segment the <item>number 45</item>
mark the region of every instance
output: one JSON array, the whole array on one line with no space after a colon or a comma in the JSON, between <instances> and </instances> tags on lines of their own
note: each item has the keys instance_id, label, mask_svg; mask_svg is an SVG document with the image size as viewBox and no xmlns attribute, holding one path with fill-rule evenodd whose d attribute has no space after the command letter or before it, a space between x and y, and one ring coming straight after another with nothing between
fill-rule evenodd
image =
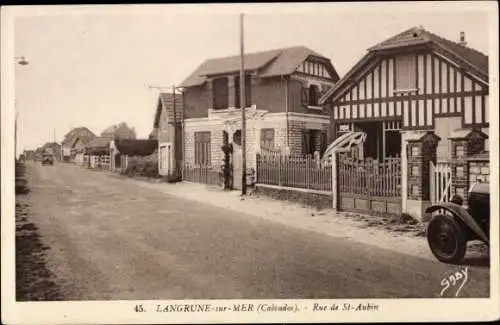
<instances>
[{"instance_id":1,"label":"number 45","mask_svg":"<svg viewBox=\"0 0 500 325\"><path fill-rule=\"evenodd\" d=\"M143 309L143 305L137 305L134 307L134 311L137 312L145 312L144 307Z\"/></svg>"}]
</instances>

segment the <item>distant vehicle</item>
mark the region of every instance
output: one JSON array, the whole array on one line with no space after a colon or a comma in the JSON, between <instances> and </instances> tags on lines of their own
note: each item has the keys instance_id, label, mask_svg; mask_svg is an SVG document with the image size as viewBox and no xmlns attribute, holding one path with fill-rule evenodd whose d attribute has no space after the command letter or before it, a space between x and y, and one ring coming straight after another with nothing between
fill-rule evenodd
<instances>
[{"instance_id":1,"label":"distant vehicle","mask_svg":"<svg viewBox=\"0 0 500 325\"><path fill-rule=\"evenodd\" d=\"M446 263L458 263L462 261L465 255L467 248L467 241L480 240L489 245L490 211L490 192L488 183L477 183L472 186L468 192L467 207L462 205L464 200L458 196L454 196L451 202L436 204L426 209L426 213L438 212L430 221L427 230L427 240L430 248L435 257L439 260Z\"/></svg>"},{"instance_id":2,"label":"distant vehicle","mask_svg":"<svg viewBox=\"0 0 500 325\"><path fill-rule=\"evenodd\" d=\"M42 159L42 165L53 165L54 163L54 158L52 154L46 153L44 153Z\"/></svg>"}]
</instances>

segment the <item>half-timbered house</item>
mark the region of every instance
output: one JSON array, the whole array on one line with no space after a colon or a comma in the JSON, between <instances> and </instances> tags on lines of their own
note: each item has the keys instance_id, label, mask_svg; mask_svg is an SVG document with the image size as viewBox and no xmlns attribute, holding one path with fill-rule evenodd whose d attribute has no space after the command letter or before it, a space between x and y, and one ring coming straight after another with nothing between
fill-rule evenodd
<instances>
[{"instance_id":1,"label":"half-timbered house","mask_svg":"<svg viewBox=\"0 0 500 325\"><path fill-rule=\"evenodd\" d=\"M405 204L413 199L417 201L429 201L431 196L437 197L428 186L432 181L426 158L416 163L415 156L430 157L435 165L440 159L449 160L461 157L456 151L458 139L487 138L489 125L488 102L488 57L478 51L466 46L464 33L460 34L460 42L454 42L443 38L421 28L411 28L368 49L366 54L339 82L320 99L320 104L331 107L332 131L334 139L347 132L362 131L368 135L363 145L351 152L358 161L370 158L381 163L391 157L401 156L401 194L403 198L403 210L407 210ZM468 155L478 154L462 149L461 154ZM488 146L484 144L472 147L487 150ZM463 134L474 132L479 136L467 137ZM371 208L369 203L366 208Z\"/></svg>"}]
</instances>

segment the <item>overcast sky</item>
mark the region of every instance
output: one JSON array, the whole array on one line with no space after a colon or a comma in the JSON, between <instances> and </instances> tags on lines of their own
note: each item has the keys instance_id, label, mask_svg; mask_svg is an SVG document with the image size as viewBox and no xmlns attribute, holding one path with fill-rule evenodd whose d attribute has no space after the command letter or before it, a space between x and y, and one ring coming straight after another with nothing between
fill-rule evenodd
<instances>
[{"instance_id":1,"label":"overcast sky","mask_svg":"<svg viewBox=\"0 0 500 325\"><path fill-rule=\"evenodd\" d=\"M17 108L20 113L18 149L32 149L52 139L54 131L58 143L71 127L86 126L98 135L110 125L124 121L136 128L139 138L147 137L152 128L158 89L149 89L148 85L168 86L181 83L206 58L239 54L239 18L237 11L209 10L204 13L183 11L181 7L162 6L150 11L135 12L129 7L112 7L86 14L74 12L51 14L48 9L44 15L32 15L15 18L15 56L25 56L30 65L16 67L16 90ZM447 4L448 9L442 7L431 10L422 5L394 10L394 4L390 7L372 6L370 11L360 11L359 6L338 6L334 5L294 10L291 5L266 11L264 6L245 16L245 50L249 52L299 45L306 46L329 58L341 77L363 56L367 48L409 28L419 26L448 39L458 41L460 31L464 31L469 46L488 54L488 16L483 12L476 11L474 5L463 11Z\"/></svg>"}]
</instances>

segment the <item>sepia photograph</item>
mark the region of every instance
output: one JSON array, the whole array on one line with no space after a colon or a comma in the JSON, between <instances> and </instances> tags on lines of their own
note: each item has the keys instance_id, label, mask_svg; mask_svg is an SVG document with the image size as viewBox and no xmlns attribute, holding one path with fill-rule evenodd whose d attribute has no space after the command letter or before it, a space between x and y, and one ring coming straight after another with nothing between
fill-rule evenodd
<instances>
[{"instance_id":1,"label":"sepia photograph","mask_svg":"<svg viewBox=\"0 0 500 325\"><path fill-rule=\"evenodd\" d=\"M2 166L2 324L304 322L491 320L499 318L498 109L498 8L494 2L407 2L314 3L26 6L2 6L1 154Z\"/></svg>"}]
</instances>

